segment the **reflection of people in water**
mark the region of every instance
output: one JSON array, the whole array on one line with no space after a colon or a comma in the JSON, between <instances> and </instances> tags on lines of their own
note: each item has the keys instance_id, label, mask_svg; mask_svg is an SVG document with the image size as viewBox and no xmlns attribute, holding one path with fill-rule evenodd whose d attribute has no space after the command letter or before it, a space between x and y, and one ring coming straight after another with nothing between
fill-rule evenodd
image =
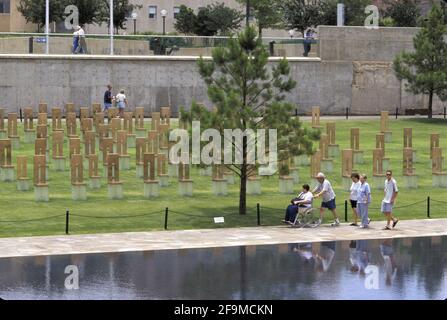
<instances>
[{"instance_id":1,"label":"reflection of people in water","mask_svg":"<svg viewBox=\"0 0 447 320\"><path fill-rule=\"evenodd\" d=\"M369 264L371 260L371 253L369 249L367 240L358 240L356 241L351 241L349 245L349 258L351 266L350 268L351 272L355 273L359 272L360 275L365 276L365 270Z\"/></svg>"},{"instance_id":2,"label":"reflection of people in water","mask_svg":"<svg viewBox=\"0 0 447 320\"><path fill-rule=\"evenodd\" d=\"M349 245L349 258L351 266L350 268L351 272L353 272L355 273L359 271L359 267L357 255L356 245L356 241L352 240Z\"/></svg>"},{"instance_id":3,"label":"reflection of people in water","mask_svg":"<svg viewBox=\"0 0 447 320\"><path fill-rule=\"evenodd\" d=\"M384 266L386 274L386 285L389 286L391 285L397 271L397 267L392 244L392 239L385 239L380 246L380 251L382 256L384 260Z\"/></svg>"},{"instance_id":4,"label":"reflection of people in water","mask_svg":"<svg viewBox=\"0 0 447 320\"><path fill-rule=\"evenodd\" d=\"M335 241L331 241L329 242L325 242L321 243L321 247L319 252L315 254L315 270L321 272L327 272L329 269L335 255L335 251L336 243Z\"/></svg>"},{"instance_id":5,"label":"reflection of people in water","mask_svg":"<svg viewBox=\"0 0 447 320\"><path fill-rule=\"evenodd\" d=\"M302 244L298 244L293 246L292 251L297 253L301 258L303 258L306 263L310 262L314 257L314 255L312 247L312 243L304 243Z\"/></svg>"},{"instance_id":6,"label":"reflection of people in water","mask_svg":"<svg viewBox=\"0 0 447 320\"><path fill-rule=\"evenodd\" d=\"M356 249L358 266L360 275L364 276L365 274L365 270L369 264L371 259L371 253L368 246L368 240L357 240L356 243Z\"/></svg>"}]
</instances>

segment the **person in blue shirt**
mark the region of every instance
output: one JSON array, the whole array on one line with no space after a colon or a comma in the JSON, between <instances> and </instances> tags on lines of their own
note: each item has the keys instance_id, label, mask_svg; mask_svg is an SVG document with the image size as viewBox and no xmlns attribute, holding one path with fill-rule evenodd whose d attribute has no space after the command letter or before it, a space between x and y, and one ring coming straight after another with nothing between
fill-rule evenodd
<instances>
[{"instance_id":1,"label":"person in blue shirt","mask_svg":"<svg viewBox=\"0 0 447 320\"><path fill-rule=\"evenodd\" d=\"M303 42L304 50L303 56L306 57L308 57L310 50L311 52L311 47L312 41L314 37L312 29L308 29L304 34L304 38Z\"/></svg>"},{"instance_id":2,"label":"person in blue shirt","mask_svg":"<svg viewBox=\"0 0 447 320\"><path fill-rule=\"evenodd\" d=\"M360 175L360 180L361 184L358 190L357 212L361 219L361 224L360 228L368 228L368 227L370 220L368 216L368 208L371 202L371 190L369 185L366 181L368 177L364 174Z\"/></svg>"}]
</instances>

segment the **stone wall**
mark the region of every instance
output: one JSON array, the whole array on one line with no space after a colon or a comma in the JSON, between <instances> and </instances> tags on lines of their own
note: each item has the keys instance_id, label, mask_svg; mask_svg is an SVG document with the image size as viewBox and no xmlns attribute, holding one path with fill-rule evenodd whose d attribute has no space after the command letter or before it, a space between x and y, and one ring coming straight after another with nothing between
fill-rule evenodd
<instances>
[{"instance_id":1,"label":"stone wall","mask_svg":"<svg viewBox=\"0 0 447 320\"><path fill-rule=\"evenodd\" d=\"M325 26L321 26L317 28L320 41L320 58L325 61L393 61L395 56L404 50L409 51L413 51L413 39L419 28L390 28L368 29L364 27L347 27Z\"/></svg>"},{"instance_id":2,"label":"stone wall","mask_svg":"<svg viewBox=\"0 0 447 320\"><path fill-rule=\"evenodd\" d=\"M32 57L25 55L24 56L8 57L0 56L0 94L3 98L0 106L13 110L29 106L36 108L39 102L44 101L51 106L61 106L68 102L73 102L78 106L89 106L93 103L102 101L103 93L107 84L111 83L116 91L122 88L126 90L131 108L139 106L145 107L147 113L157 110L162 106L171 105L175 115L181 106L189 107L193 100L209 104L205 86L198 72L195 57L145 57L63 56L52 56L36 55ZM298 58L290 60L292 76L298 81L297 88L289 95L288 99L298 105L301 112L306 112L313 104L321 105L326 112L342 111L344 105L350 104L350 85L352 81L352 65L344 63L322 64L318 58L308 59ZM337 74L338 82L332 83L332 74Z\"/></svg>"},{"instance_id":3,"label":"stone wall","mask_svg":"<svg viewBox=\"0 0 447 320\"><path fill-rule=\"evenodd\" d=\"M148 41L126 40L120 40L114 39L114 51L116 55L153 55L153 52L149 50L149 45ZM7 38L0 38L0 54L29 54L29 37L9 37ZM72 37L50 37L50 54L71 54L72 42ZM89 53L99 55L106 55L110 53L110 41L107 39L99 39L87 38L87 44ZM33 52L36 54L41 54L45 53L46 44L41 42L36 42L37 38L34 38L33 45Z\"/></svg>"},{"instance_id":4,"label":"stone wall","mask_svg":"<svg viewBox=\"0 0 447 320\"><path fill-rule=\"evenodd\" d=\"M405 90L405 84L397 79L392 67L395 56L403 51L413 51L413 39L419 28L381 28L373 30L362 27L346 27L320 26L318 30L320 40L319 47L319 55L323 62L341 62L352 63L353 71L351 113L358 114L378 113L383 110L395 111L398 107L400 113L404 113L407 108L423 108L428 106L428 96L414 95ZM435 113L441 112L444 106L442 102L435 97L433 109Z\"/></svg>"},{"instance_id":5,"label":"stone wall","mask_svg":"<svg viewBox=\"0 0 447 320\"><path fill-rule=\"evenodd\" d=\"M110 82L116 90L124 88L128 94L131 107L144 106L147 113L166 105L172 106L175 115L181 106L189 107L193 100L210 105L207 97L206 88L198 73L195 56L184 57L176 56L157 57L153 56L114 56L74 55L0 55L0 105L14 111L27 106L37 107L39 101L47 101L50 107L59 106L72 101L78 106L88 106L96 102L101 102L105 86ZM412 38L417 30L410 28L384 28L377 30L368 30L358 27L319 27L320 40L319 49L321 58L289 58L292 76L297 82L297 87L286 98L296 105L300 114L309 114L311 107L316 105L321 107L322 114L344 114L347 107L355 114L377 114L384 110L395 111L397 107L402 114L406 108L422 108L427 106L427 97L415 96L405 91L405 86L396 77L391 65L396 53L412 49ZM444 105L435 98L434 112L439 113ZM270 58L272 64L280 58ZM192 55L196 52L184 52Z\"/></svg>"}]
</instances>

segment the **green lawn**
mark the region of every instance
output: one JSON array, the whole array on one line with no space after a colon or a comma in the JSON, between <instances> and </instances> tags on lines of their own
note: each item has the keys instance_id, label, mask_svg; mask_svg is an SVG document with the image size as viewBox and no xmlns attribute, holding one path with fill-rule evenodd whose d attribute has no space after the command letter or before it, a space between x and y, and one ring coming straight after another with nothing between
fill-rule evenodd
<instances>
[{"instance_id":1,"label":"green lawn","mask_svg":"<svg viewBox=\"0 0 447 320\"><path fill-rule=\"evenodd\" d=\"M50 171L50 203L35 203L33 190L26 192L17 192L15 183L0 182L0 237L64 234L65 230L65 213L68 209L72 215L70 223L71 234L158 230L164 229L164 208L169 207L169 229L216 228L212 217L225 216L225 227L252 226L257 225L256 212L256 204L260 203L262 225L276 225L282 218L285 207L292 196L278 193L278 176L264 177L262 181L262 196L248 196L248 215L242 216L237 215L238 199L238 184L229 186L229 196L217 197L212 194L211 177L199 176L197 167L192 169L191 174L194 184L194 196L190 198L177 196L177 181L173 178L169 187L160 189L160 198L146 201L143 197L143 181L135 178L135 149L130 149L132 169L121 173L121 177L124 182L125 199L112 201L107 198L107 187L103 178L103 187L96 191L88 190L88 202L75 202L71 200L70 173ZM413 146L418 152L419 162L414 165L419 176L419 189L415 190L401 189L396 206L396 214L402 219L426 218L426 202L411 206L406 205L424 200L429 196L435 200L447 201L447 190L431 188L431 170L429 166L429 133L441 133L441 147L447 148L447 122L442 120L413 120L390 120L390 127L393 133L393 142L386 145L386 155L391 158L391 164L398 182L401 182L403 133L403 127L413 127ZM378 117L377 120L337 120L337 142L341 149L350 147L350 127L361 127L361 148L364 152L365 164L357 167L362 172L372 176L372 149L375 145L375 134L381 129ZM335 188L340 216L344 215L343 203L348 194L341 189L341 165L340 158L334 161L334 172L327 175ZM382 192L373 189L373 201L370 215L374 221L383 219L379 211ZM29 155L29 176L32 176L31 156L34 152L34 146L21 143L21 148L14 152L14 165L16 155ZM441 202L431 201L431 218L447 217L447 210ZM300 167L300 184L310 182L310 167ZM35 221L26 221L54 216L58 217ZM96 218L105 216L114 218ZM23 134L23 130L20 126L19 131ZM326 217L329 222L330 215Z\"/></svg>"}]
</instances>

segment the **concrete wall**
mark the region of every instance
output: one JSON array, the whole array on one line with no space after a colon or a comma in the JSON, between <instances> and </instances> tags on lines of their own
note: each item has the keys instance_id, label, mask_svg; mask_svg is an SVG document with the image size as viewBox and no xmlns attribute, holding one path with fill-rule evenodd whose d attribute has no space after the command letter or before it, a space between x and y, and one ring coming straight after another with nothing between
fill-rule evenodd
<instances>
[{"instance_id":1,"label":"concrete wall","mask_svg":"<svg viewBox=\"0 0 447 320\"><path fill-rule=\"evenodd\" d=\"M158 110L160 106L171 105L175 114L180 106L190 106L193 99L209 105L205 86L198 74L195 57L186 58L178 57L112 57L114 58L89 56L77 57L71 56L49 57L37 56L31 57L0 57L0 95L2 99L2 106L13 111L30 105L36 108L40 101L45 101L51 106L60 106L72 101L78 106L88 106L95 102L101 102L106 85L110 82L116 90L122 88L126 90L131 107L144 106L147 112ZM316 58L291 61L292 74L298 82L297 88L290 94L289 99L306 109L315 104L326 105L334 110L341 110L350 100L350 85L352 81L352 65L344 63L323 64ZM338 81L334 85L331 74L337 74Z\"/></svg>"},{"instance_id":2,"label":"concrete wall","mask_svg":"<svg viewBox=\"0 0 447 320\"><path fill-rule=\"evenodd\" d=\"M357 114L378 113L382 110L394 111L398 107L402 114L406 108L423 108L428 106L428 97L421 95L416 96L405 91L405 84L397 79L392 67L395 56L403 51L413 51L413 39L419 28L391 28L367 29L363 27L347 27L319 26L319 56L325 62L342 62L351 63L353 67L351 112ZM434 112L441 112L444 104L438 99L434 98Z\"/></svg>"},{"instance_id":3,"label":"concrete wall","mask_svg":"<svg viewBox=\"0 0 447 320\"><path fill-rule=\"evenodd\" d=\"M393 61L396 55L405 50L409 51L413 49L413 39L419 28L380 28L376 30L362 27L347 27L325 26L319 26L318 31L320 42L320 56L322 60L333 61Z\"/></svg>"},{"instance_id":4,"label":"concrete wall","mask_svg":"<svg viewBox=\"0 0 447 320\"><path fill-rule=\"evenodd\" d=\"M148 41L126 40L114 40L114 51L116 55L153 55L153 51L149 50L149 45ZM12 38L0 38L0 54L27 54L29 51L29 37L14 37ZM72 38L70 37L50 37L50 54L71 54ZM110 53L110 41L107 39L87 39L88 53L100 55L106 55ZM35 37L34 39L33 46L33 52L37 54L41 54L45 53L46 43L37 42Z\"/></svg>"},{"instance_id":5,"label":"concrete wall","mask_svg":"<svg viewBox=\"0 0 447 320\"><path fill-rule=\"evenodd\" d=\"M197 57L101 56L62 56L26 55L22 56L0 55L0 86L1 106L13 110L27 106L37 107L39 101L46 101L50 106L60 106L68 102L73 102L78 106L88 106L96 102L101 102L105 86L111 82L116 91L121 88L126 89L131 107L144 106L148 113L166 105L171 105L175 115L180 106L189 107L193 99L210 105L207 98L206 88L199 75L196 64ZM392 61L396 53L411 48L411 40L416 30L401 28L385 28L377 30L365 30L355 27L336 28L330 27L320 27L320 53L323 58L289 58L292 76L297 82L297 88L287 97L289 101L297 105L301 114L309 113L311 106L317 105L321 107L322 114L344 114L346 108L357 114L377 114L384 109L394 112L397 107L403 112L405 108L422 108L428 106L426 97L411 95L404 90L404 84L397 80L392 69ZM440 112L443 104L435 98L434 113ZM272 63L279 58L271 58ZM336 48L331 50L329 43Z\"/></svg>"},{"instance_id":6,"label":"concrete wall","mask_svg":"<svg viewBox=\"0 0 447 320\"><path fill-rule=\"evenodd\" d=\"M149 42L141 40L124 40L114 39L114 54L119 55L154 55L153 51L149 49ZM0 38L0 54L27 54L29 51L29 37L14 37ZM50 54L71 54L72 37L50 37ZM303 44L275 44L274 49L274 56L278 56L299 57L303 56ZM88 54L107 55L110 53L110 41L107 39L87 38ZM213 47L198 47L180 47L179 50L173 52L171 55L178 56L211 56ZM33 51L36 55L45 53L45 43L37 42L37 38L45 38L43 37L35 37L33 43ZM318 55L318 44L314 44L311 49L310 56L314 57Z\"/></svg>"}]
</instances>

